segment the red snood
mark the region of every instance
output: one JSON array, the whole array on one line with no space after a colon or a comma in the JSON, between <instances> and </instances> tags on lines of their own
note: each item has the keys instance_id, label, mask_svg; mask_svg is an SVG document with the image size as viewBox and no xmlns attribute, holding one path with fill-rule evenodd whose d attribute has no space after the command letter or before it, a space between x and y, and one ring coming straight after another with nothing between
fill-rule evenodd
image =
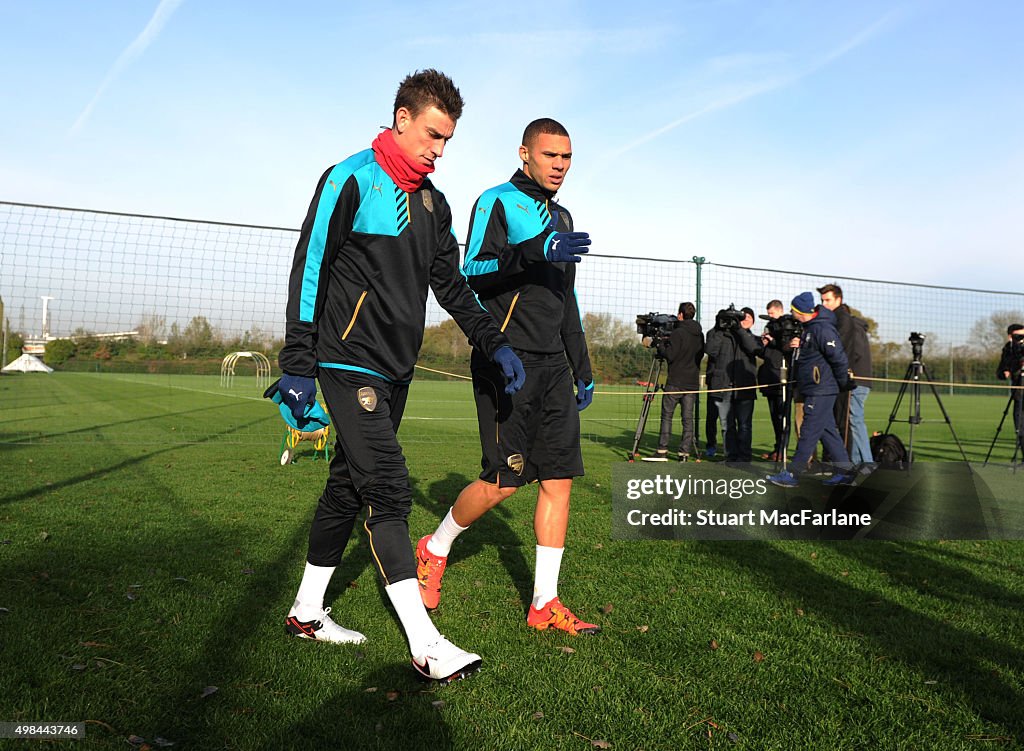
<instances>
[{"instance_id":1,"label":"red snood","mask_svg":"<svg viewBox=\"0 0 1024 751\"><path fill-rule=\"evenodd\" d=\"M401 149L395 141L391 129L386 129L381 132L371 144L377 161L383 169L401 189L407 192L413 192L419 188L427 175L434 171L434 166L421 164L408 157Z\"/></svg>"}]
</instances>

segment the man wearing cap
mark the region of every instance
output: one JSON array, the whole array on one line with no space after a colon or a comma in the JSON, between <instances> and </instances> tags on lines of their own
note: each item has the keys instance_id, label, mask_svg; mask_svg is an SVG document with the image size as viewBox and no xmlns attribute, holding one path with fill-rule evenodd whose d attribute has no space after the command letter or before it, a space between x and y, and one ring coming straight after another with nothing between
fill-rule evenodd
<instances>
[{"instance_id":1,"label":"man wearing cap","mask_svg":"<svg viewBox=\"0 0 1024 751\"><path fill-rule=\"evenodd\" d=\"M835 315L823 306L816 306L812 292L803 292L793 299L791 309L794 317L803 324L803 334L790 340L794 349L793 362L793 377L797 388L804 397L804 417L798 442L790 467L768 477L769 482L784 487L797 487L799 472L806 467L817 443L820 439L836 465L845 468L849 466L849 457L838 432L833 412L836 397L848 382L848 361L835 325ZM838 485L849 481L848 475L840 470L823 482L827 485Z\"/></svg>"}]
</instances>

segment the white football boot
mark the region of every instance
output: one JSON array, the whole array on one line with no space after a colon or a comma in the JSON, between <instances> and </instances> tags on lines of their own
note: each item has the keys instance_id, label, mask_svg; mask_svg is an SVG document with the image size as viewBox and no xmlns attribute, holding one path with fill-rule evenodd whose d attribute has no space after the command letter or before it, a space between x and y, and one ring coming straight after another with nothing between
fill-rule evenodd
<instances>
[{"instance_id":1,"label":"white football boot","mask_svg":"<svg viewBox=\"0 0 1024 751\"><path fill-rule=\"evenodd\" d=\"M295 614L294 608L289 613L286 619L285 629L287 634L302 638L331 643L358 644L365 642L367 637L356 631L344 628L335 623L329 616L332 608L328 607L322 611L316 618L308 621L299 621Z\"/></svg>"},{"instance_id":2,"label":"white football boot","mask_svg":"<svg viewBox=\"0 0 1024 751\"><path fill-rule=\"evenodd\" d=\"M477 654L464 651L453 644L442 635L438 640L428 646L422 655L413 658L412 664L418 675L425 680L432 680L444 684L464 678L479 670L482 664L482 658Z\"/></svg>"}]
</instances>

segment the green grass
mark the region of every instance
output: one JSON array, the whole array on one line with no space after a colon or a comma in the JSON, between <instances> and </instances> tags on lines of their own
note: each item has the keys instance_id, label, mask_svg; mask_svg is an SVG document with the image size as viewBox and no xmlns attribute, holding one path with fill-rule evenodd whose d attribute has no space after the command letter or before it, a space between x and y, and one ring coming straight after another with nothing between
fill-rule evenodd
<instances>
[{"instance_id":1,"label":"green grass","mask_svg":"<svg viewBox=\"0 0 1024 751\"><path fill-rule=\"evenodd\" d=\"M87 720L87 739L74 748L127 748L126 737L167 738L178 748L285 749L591 749L598 740L618 749L973 749L1018 747L1024 738L1024 548L1020 542L848 543L615 542L609 538L611 466L631 447L640 398L599 394L584 416L586 476L577 482L560 590L568 605L605 629L590 639L529 632L522 622L532 586L534 489L525 488L456 541L436 622L443 634L485 656L480 674L446 688L425 688L413 679L399 626L383 602L363 537L354 537L327 596L340 623L368 634L368 643L352 649L286 639L281 625L301 575L309 523L327 471L304 444L298 464L283 468L276 462L283 422L249 383L224 392L213 377L56 374L0 378L0 608L0 720ZM414 386L402 432L416 496L410 524L413 539L432 530L461 488L475 475L479 459L469 390L464 383L421 382ZM958 435L972 459L984 458L1006 399L999 396L942 396ZM919 459L956 459L959 455L933 397L922 395L923 424L914 435ZM884 428L895 395L874 394L868 402L871 427ZM755 426L755 451L767 451L770 429L760 403ZM1006 463L1012 450L1006 427L993 458Z\"/></svg>"}]
</instances>

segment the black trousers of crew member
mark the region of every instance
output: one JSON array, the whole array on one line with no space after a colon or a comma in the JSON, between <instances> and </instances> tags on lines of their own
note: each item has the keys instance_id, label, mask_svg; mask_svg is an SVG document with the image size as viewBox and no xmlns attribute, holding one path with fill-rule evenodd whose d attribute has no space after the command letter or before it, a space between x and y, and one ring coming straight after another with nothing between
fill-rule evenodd
<instances>
[{"instance_id":1,"label":"black trousers of crew member","mask_svg":"<svg viewBox=\"0 0 1024 751\"><path fill-rule=\"evenodd\" d=\"M705 433L707 447L717 446L717 430L719 421L719 417L716 400L711 395L707 395L706 402Z\"/></svg>"},{"instance_id":2,"label":"black trousers of crew member","mask_svg":"<svg viewBox=\"0 0 1024 751\"><path fill-rule=\"evenodd\" d=\"M695 386L680 386L666 383L662 399L661 420L658 450L667 450L671 439L673 417L677 405L681 406L682 439L678 449L680 454L696 454L694 410L697 397L697 393L674 393L684 391L697 391Z\"/></svg>"},{"instance_id":3,"label":"black trousers of crew member","mask_svg":"<svg viewBox=\"0 0 1024 751\"><path fill-rule=\"evenodd\" d=\"M847 450L848 456L851 448L852 434L850 419L850 406L851 392L846 391L837 394L833 410L835 421L840 438ZM830 454L826 453L823 457L826 461L832 461Z\"/></svg>"},{"instance_id":4,"label":"black trousers of crew member","mask_svg":"<svg viewBox=\"0 0 1024 751\"><path fill-rule=\"evenodd\" d=\"M782 389L779 387L775 389L766 389L762 392L765 397L768 404L770 416L775 438L773 451L777 454L782 454L783 450L785 407L785 402L782 395Z\"/></svg>"},{"instance_id":5,"label":"black trousers of crew member","mask_svg":"<svg viewBox=\"0 0 1024 751\"><path fill-rule=\"evenodd\" d=\"M338 369L320 367L318 380L336 431L337 440L326 486L319 500L310 531L307 560L310 564L327 567L339 564L361 509L366 508L364 526L368 534L373 561L386 586L416 576L415 558L410 541L407 518L411 509L412 491L405 459L396 436L408 397L408 386L392 384L372 375Z\"/></svg>"},{"instance_id":6,"label":"black trousers of crew member","mask_svg":"<svg viewBox=\"0 0 1024 751\"><path fill-rule=\"evenodd\" d=\"M833 412L836 394L828 395L807 395L804 400L803 417L797 446L790 465L790 471L794 474L798 474L806 468L819 439L828 452L832 463L849 467L849 457L839 435Z\"/></svg>"}]
</instances>

